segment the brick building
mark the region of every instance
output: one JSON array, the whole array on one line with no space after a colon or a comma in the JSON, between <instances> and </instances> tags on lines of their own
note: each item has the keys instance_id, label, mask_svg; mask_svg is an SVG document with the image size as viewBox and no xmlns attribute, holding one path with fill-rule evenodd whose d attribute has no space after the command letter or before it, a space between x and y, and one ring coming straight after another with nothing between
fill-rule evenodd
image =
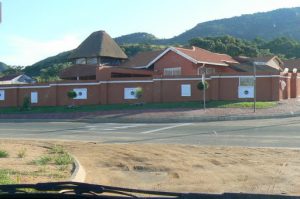
<instances>
[{"instance_id":1,"label":"brick building","mask_svg":"<svg viewBox=\"0 0 300 199\"><path fill-rule=\"evenodd\" d=\"M161 51L143 52L129 59L117 44L105 32L101 31L92 34L76 49L70 57L75 65L61 72L62 81L42 84L38 83L25 85L0 85L0 107L20 106L25 96L29 96L33 106L60 106L69 105L73 100L76 105L99 104L136 103L135 91L139 87L143 88L144 92L141 100L146 103L161 102L198 101L203 100L203 93L197 89L197 85L202 78L204 72L206 80L209 84L209 88L206 92L206 100L252 100L254 96L254 88L253 67L254 63L257 70L256 82L257 88L256 92L257 100L266 101L276 101L291 98L297 98L300 94L300 78L296 70L291 70L292 64L287 68L277 56L253 58L241 57L233 58L228 55L215 53L196 47L190 49L171 47ZM76 98L72 100L67 97L67 91L74 90L77 94Z\"/></svg>"}]
</instances>

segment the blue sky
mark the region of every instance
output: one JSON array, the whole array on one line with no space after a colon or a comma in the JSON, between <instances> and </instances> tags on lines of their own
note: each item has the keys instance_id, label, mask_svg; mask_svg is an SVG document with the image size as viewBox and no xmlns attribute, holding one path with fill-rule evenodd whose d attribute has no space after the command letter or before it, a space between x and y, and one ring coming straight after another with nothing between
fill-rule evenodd
<instances>
[{"instance_id":1,"label":"blue sky","mask_svg":"<svg viewBox=\"0 0 300 199\"><path fill-rule=\"evenodd\" d=\"M114 37L136 32L149 32L160 38L169 38L179 34L193 27L198 23L210 20L225 18L258 12L268 11L279 8L300 6L300 0L125 0L34 0L0 0L2 3L2 22L0 25L0 61L4 62L11 65L30 65L49 56L55 55L61 52L75 48L92 32L98 30L104 30Z\"/></svg>"}]
</instances>

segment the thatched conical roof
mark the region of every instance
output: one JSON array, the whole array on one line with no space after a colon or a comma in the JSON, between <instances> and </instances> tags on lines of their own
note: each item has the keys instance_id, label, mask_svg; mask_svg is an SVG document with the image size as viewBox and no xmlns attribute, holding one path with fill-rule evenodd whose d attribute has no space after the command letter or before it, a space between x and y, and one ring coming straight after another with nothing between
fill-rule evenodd
<instances>
[{"instance_id":1,"label":"thatched conical roof","mask_svg":"<svg viewBox=\"0 0 300 199\"><path fill-rule=\"evenodd\" d=\"M107 57L123 59L127 59L127 56L113 39L104 31L98 31L94 32L79 45L72 53L69 57L71 59L81 58L100 57Z\"/></svg>"}]
</instances>

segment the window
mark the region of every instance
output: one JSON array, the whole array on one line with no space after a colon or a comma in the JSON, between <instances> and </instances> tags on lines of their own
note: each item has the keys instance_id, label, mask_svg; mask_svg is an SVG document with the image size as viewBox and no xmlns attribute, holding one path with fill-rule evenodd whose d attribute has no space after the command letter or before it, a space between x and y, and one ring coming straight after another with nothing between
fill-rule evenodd
<instances>
[{"instance_id":1,"label":"window","mask_svg":"<svg viewBox=\"0 0 300 199\"><path fill-rule=\"evenodd\" d=\"M136 99L136 95L135 92L136 94L136 89L138 88L124 88L124 99Z\"/></svg>"},{"instance_id":2,"label":"window","mask_svg":"<svg viewBox=\"0 0 300 199\"><path fill-rule=\"evenodd\" d=\"M186 96L187 97L191 96L191 85L189 84L182 84L181 87L181 96Z\"/></svg>"},{"instance_id":3,"label":"window","mask_svg":"<svg viewBox=\"0 0 300 199\"><path fill-rule=\"evenodd\" d=\"M240 77L239 80L238 97L241 98L253 98L254 96L254 77Z\"/></svg>"},{"instance_id":4,"label":"window","mask_svg":"<svg viewBox=\"0 0 300 199\"><path fill-rule=\"evenodd\" d=\"M38 103L38 93L36 92L31 92L31 102L32 104L37 103Z\"/></svg>"},{"instance_id":5,"label":"window","mask_svg":"<svg viewBox=\"0 0 300 199\"><path fill-rule=\"evenodd\" d=\"M254 77L240 77L239 80L239 86L254 86Z\"/></svg>"},{"instance_id":6,"label":"window","mask_svg":"<svg viewBox=\"0 0 300 199\"><path fill-rule=\"evenodd\" d=\"M76 59L76 64L86 64L86 59L84 58L78 58L80 59Z\"/></svg>"},{"instance_id":7,"label":"window","mask_svg":"<svg viewBox=\"0 0 300 199\"><path fill-rule=\"evenodd\" d=\"M205 70L206 74L210 75L208 74L214 74L215 72L215 68L206 68Z\"/></svg>"},{"instance_id":8,"label":"window","mask_svg":"<svg viewBox=\"0 0 300 199\"><path fill-rule=\"evenodd\" d=\"M172 68L164 68L164 76L177 76L181 75L181 67L176 67Z\"/></svg>"},{"instance_id":9,"label":"window","mask_svg":"<svg viewBox=\"0 0 300 199\"><path fill-rule=\"evenodd\" d=\"M0 90L0 100L5 100L5 91L4 90Z\"/></svg>"},{"instance_id":10,"label":"window","mask_svg":"<svg viewBox=\"0 0 300 199\"><path fill-rule=\"evenodd\" d=\"M88 58L87 60L87 64L97 64L97 58L96 57L94 58Z\"/></svg>"},{"instance_id":11,"label":"window","mask_svg":"<svg viewBox=\"0 0 300 199\"><path fill-rule=\"evenodd\" d=\"M87 89L85 88L76 88L78 89L73 89L74 93L75 91L77 96L73 99L87 99Z\"/></svg>"}]
</instances>

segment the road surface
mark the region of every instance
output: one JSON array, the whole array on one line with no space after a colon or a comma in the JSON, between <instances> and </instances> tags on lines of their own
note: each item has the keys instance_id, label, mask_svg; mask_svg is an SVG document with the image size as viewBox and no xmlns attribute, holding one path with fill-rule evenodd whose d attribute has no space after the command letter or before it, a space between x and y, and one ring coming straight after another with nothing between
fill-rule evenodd
<instances>
[{"instance_id":1,"label":"road surface","mask_svg":"<svg viewBox=\"0 0 300 199\"><path fill-rule=\"evenodd\" d=\"M205 145L239 146L260 147L300 147L300 117L293 118L260 120L212 122L200 123L173 123L165 124L115 123L90 123L68 122L52 122L0 123L0 138L25 139L73 140L107 143L171 143L182 144Z\"/></svg>"}]
</instances>

